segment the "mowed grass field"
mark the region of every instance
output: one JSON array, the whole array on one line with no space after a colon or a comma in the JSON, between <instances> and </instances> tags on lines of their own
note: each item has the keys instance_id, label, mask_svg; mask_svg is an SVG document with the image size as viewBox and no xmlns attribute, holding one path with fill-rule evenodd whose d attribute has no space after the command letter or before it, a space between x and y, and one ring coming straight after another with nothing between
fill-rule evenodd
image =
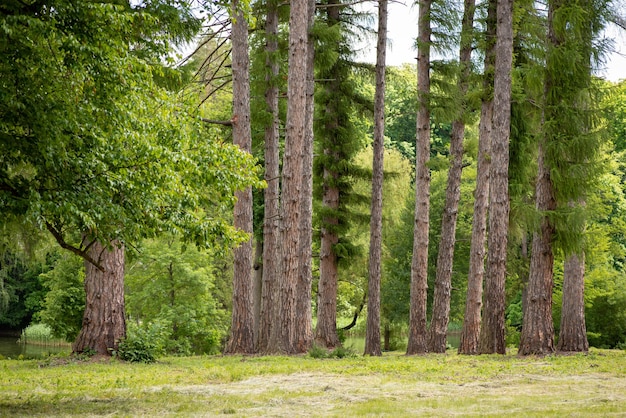
<instances>
[{"instance_id":1,"label":"mowed grass field","mask_svg":"<svg viewBox=\"0 0 626 418\"><path fill-rule=\"evenodd\" d=\"M309 357L251 357L229 356L165 358L154 364L131 364L109 359L82 361L64 359L44 360L0 360L0 417L29 416L145 416L211 417L223 415L247 417L456 416L498 417L503 416L537 417L594 416L626 416L626 350L593 350L587 355L579 355L519 358L515 355L461 356L452 351L445 355L406 356L401 353L387 353L381 358L359 356L341 359L316 359Z\"/></svg>"}]
</instances>

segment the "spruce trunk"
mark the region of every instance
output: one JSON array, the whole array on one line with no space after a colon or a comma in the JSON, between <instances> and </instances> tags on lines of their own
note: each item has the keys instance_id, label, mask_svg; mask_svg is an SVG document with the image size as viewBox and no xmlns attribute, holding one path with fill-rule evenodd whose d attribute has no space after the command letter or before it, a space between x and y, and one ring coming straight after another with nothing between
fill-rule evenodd
<instances>
[{"instance_id":1,"label":"spruce trunk","mask_svg":"<svg viewBox=\"0 0 626 418\"><path fill-rule=\"evenodd\" d=\"M561 316L560 329L557 347L557 352L588 352L589 346L587 338L584 308L584 274L585 270L584 259L584 252L581 255L573 254L569 256L565 262L564 268L562 301L563 301Z\"/></svg>"},{"instance_id":2,"label":"spruce trunk","mask_svg":"<svg viewBox=\"0 0 626 418\"><path fill-rule=\"evenodd\" d=\"M119 241L113 241L109 244L113 247L109 249L96 240L89 249L88 254L93 260L97 260L102 270L85 260L85 308L81 330L72 347L74 354L92 350L101 355L111 355L113 350L117 350L119 341L126 337L124 294L124 264L125 260L124 247Z\"/></svg>"},{"instance_id":3,"label":"spruce trunk","mask_svg":"<svg viewBox=\"0 0 626 418\"><path fill-rule=\"evenodd\" d=\"M468 89L470 74L475 0L465 0L461 34L461 43L459 55L461 70L458 83L459 92L463 98L463 103L457 119L453 122L450 143L450 166L448 174L445 203L442 221L441 237L439 245L434 293L433 309L429 339L429 352L445 353L447 345L447 331L449 320L452 280L452 276L458 207L461 193L460 189L463 164L463 143L465 131L466 104L465 99Z\"/></svg>"},{"instance_id":4,"label":"spruce trunk","mask_svg":"<svg viewBox=\"0 0 626 418\"><path fill-rule=\"evenodd\" d=\"M301 260L297 296L297 319L296 352L305 353L311 348L313 340L311 296L312 276L312 223L313 165L313 146L314 84L314 67L315 49L313 48L312 29L314 21L315 0L308 0L308 27L307 31L310 46L307 50L306 87L306 115L305 140L303 148L303 166L301 212L300 237L300 254Z\"/></svg>"},{"instance_id":5,"label":"spruce trunk","mask_svg":"<svg viewBox=\"0 0 626 418\"><path fill-rule=\"evenodd\" d=\"M266 65L268 72L265 79L267 87L265 91L265 99L268 113L272 116L270 122L265 128L265 151L265 173L264 177L267 184L264 194L263 249L263 273L261 295L261 309L257 350L262 353L273 352L278 352L278 343L277 326L279 319L279 306L278 281L281 270L280 223L280 207L279 196L280 192L279 117L279 108L278 103L279 89L276 81L279 71L279 65L276 55L278 48L278 7L276 1L268 1L267 6L267 13L265 25L266 37Z\"/></svg>"},{"instance_id":6,"label":"spruce trunk","mask_svg":"<svg viewBox=\"0 0 626 418\"><path fill-rule=\"evenodd\" d=\"M486 34L488 41L484 62L483 95L479 128L479 142L476 186L474 194L474 211L470 249L470 261L464 319L458 352L469 355L478 354L479 350L481 315L486 250L485 246L487 234L487 217L489 193L489 183L491 159L490 154L492 130L493 104L493 73L495 61L496 5L496 0L490 0L488 5L487 28Z\"/></svg>"},{"instance_id":7,"label":"spruce trunk","mask_svg":"<svg viewBox=\"0 0 626 418\"><path fill-rule=\"evenodd\" d=\"M494 107L493 134L491 146L491 160L489 218L489 227L484 314L481 330L480 345L480 352L484 354L494 353L505 354L506 350L505 337L505 284L510 204L509 200L508 179L511 95L513 47L513 0L499 0L497 4L497 18L495 56L494 91Z\"/></svg>"},{"instance_id":8,"label":"spruce trunk","mask_svg":"<svg viewBox=\"0 0 626 418\"><path fill-rule=\"evenodd\" d=\"M414 237L411 273L409 321L409 336L407 348L407 355L427 353L427 281L429 226L430 191L430 173L428 165L430 154L430 39L431 32L430 19L431 0L421 0L419 4L418 33L418 92L419 106L417 114L416 165L416 185Z\"/></svg>"},{"instance_id":9,"label":"spruce trunk","mask_svg":"<svg viewBox=\"0 0 626 418\"><path fill-rule=\"evenodd\" d=\"M249 239L234 250L233 302L230 337L225 349L226 354L244 353L251 354L255 352L253 302L253 251L252 246L253 218L253 200L251 187L245 190L236 192L236 200L234 210L234 227L249 234ZM251 152L250 104L248 33L248 24L240 8L239 0L233 0L233 12L236 18L233 22L232 35L233 108L233 142L246 152Z\"/></svg>"},{"instance_id":10,"label":"spruce trunk","mask_svg":"<svg viewBox=\"0 0 626 418\"><path fill-rule=\"evenodd\" d=\"M299 276L301 271L300 262L300 247L301 210L303 167L303 153L306 131L307 89L308 11L308 0L293 0L291 4L289 26L288 92L287 105L287 126L283 166L283 190L281 203L282 261L282 273L280 277L280 313L279 317L280 337L278 343L279 350L286 354L297 354L296 344L297 322L297 296Z\"/></svg>"},{"instance_id":11,"label":"spruce trunk","mask_svg":"<svg viewBox=\"0 0 626 418\"><path fill-rule=\"evenodd\" d=\"M380 332L380 296L382 245L382 220L384 168L385 87L385 73L387 26L387 0L380 0L378 11L378 28L375 101L374 106L374 125L373 169L371 211L370 234L369 269L367 322L366 327L365 354L378 356L382 355Z\"/></svg>"}]
</instances>

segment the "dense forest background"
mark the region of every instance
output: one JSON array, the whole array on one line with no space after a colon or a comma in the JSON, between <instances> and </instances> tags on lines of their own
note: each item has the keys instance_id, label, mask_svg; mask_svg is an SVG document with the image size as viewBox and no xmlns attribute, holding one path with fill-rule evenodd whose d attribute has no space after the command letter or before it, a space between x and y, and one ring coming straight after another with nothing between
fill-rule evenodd
<instances>
[{"instance_id":1,"label":"dense forest background","mask_svg":"<svg viewBox=\"0 0 626 418\"><path fill-rule=\"evenodd\" d=\"M367 13L342 0L282 3L271 0L223 2L143 1L6 1L0 8L0 322L1 331L20 331L31 324L46 323L56 337L73 342L76 353L89 349L110 353L122 341L147 341L161 354L304 352L314 345L334 350L349 336L372 335L365 318L377 311L378 342L385 350L410 350L415 298L415 246L426 244L425 308L428 351L438 351L437 329L461 331L467 318L473 268L472 260L479 178L496 152L483 154L485 118L493 122L493 145L504 125L506 133L505 193L497 195L492 171L491 202L506 200L509 206L503 250L502 327L507 346L520 346L532 339L529 323L550 322L545 338L559 340L566 303L574 298L568 289L574 255L584 278L582 326L589 346L626 348L626 81L613 82L594 76L612 46L601 30L610 22L624 25L616 6L608 1L552 0L543 5L521 0L511 3L509 98L499 97L501 58L494 17L496 2L420 1L429 42L417 41L418 63L392 66L356 61L355 44L373 48L381 34L382 1L378 13ZM486 102L506 103L507 126L484 114ZM486 271L485 292L496 265L485 251L498 245L485 240L479 261ZM420 195L427 196L425 242L415 232ZM550 253L549 273L536 273L532 254ZM536 298L547 301L548 310L536 321L527 309ZM420 151L420 114L426 109L427 153ZM427 63L428 91L418 80L418 66ZM543 178L548 178L547 207L541 204ZM377 209L381 213L379 238L372 227ZM503 216L488 212L486 229ZM555 341L529 352L555 351ZM544 232L548 250L534 243ZM547 283L547 293L532 293ZM381 249L372 253L374 239Z\"/></svg>"}]
</instances>

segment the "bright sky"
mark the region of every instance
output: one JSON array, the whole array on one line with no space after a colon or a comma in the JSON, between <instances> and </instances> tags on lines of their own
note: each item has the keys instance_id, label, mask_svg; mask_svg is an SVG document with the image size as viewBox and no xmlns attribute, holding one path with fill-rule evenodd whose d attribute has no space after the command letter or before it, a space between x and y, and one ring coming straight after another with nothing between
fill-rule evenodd
<instances>
[{"instance_id":1,"label":"bright sky","mask_svg":"<svg viewBox=\"0 0 626 418\"><path fill-rule=\"evenodd\" d=\"M416 52L413 48L414 41L417 36L417 22L418 10L417 6L412 6L413 0L389 1L388 36L389 40L387 52L387 64L395 66L405 63L415 63ZM626 78L626 31L612 25L607 31L606 36L614 40L614 47L615 51L607 56L606 68L599 74L612 81L618 81ZM375 62L375 39L372 47L366 48L367 53L362 58L369 62Z\"/></svg>"}]
</instances>

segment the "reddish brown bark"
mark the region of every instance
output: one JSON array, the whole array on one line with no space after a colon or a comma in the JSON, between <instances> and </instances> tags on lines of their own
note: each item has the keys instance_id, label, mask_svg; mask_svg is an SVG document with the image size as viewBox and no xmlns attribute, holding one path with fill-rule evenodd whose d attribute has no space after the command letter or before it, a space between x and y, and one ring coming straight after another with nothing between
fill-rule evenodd
<instances>
[{"instance_id":1,"label":"reddish brown bark","mask_svg":"<svg viewBox=\"0 0 626 418\"><path fill-rule=\"evenodd\" d=\"M499 0L497 4L497 22L496 33L494 87L494 107L493 134L491 146L490 200L489 207L489 229L485 296L484 315L481 329L480 352L484 354L491 353L506 354L505 335L505 285L509 216L510 207L508 185L511 91L511 77L513 53L513 0Z\"/></svg>"},{"instance_id":2,"label":"reddish brown bark","mask_svg":"<svg viewBox=\"0 0 626 418\"><path fill-rule=\"evenodd\" d=\"M380 332L380 295L382 244L382 227L384 148L385 69L387 32L387 0L380 0L378 11L378 29L375 97L374 120L373 171L370 232L369 270L367 324L366 325L365 354L378 356L382 355Z\"/></svg>"},{"instance_id":3,"label":"reddish brown bark","mask_svg":"<svg viewBox=\"0 0 626 418\"><path fill-rule=\"evenodd\" d=\"M457 220L463 162L463 143L465 130L466 105L464 102L457 118L452 125L450 145L450 166L448 174L445 203L442 221L441 239L439 245L434 293L433 308L429 338L429 352L445 353L447 345L447 331L449 319L452 282L452 273ZM467 94L470 74L475 0L465 0L461 34L461 43L459 55L461 70L458 83L459 91L463 98Z\"/></svg>"},{"instance_id":4,"label":"reddish brown bark","mask_svg":"<svg viewBox=\"0 0 626 418\"><path fill-rule=\"evenodd\" d=\"M565 262L564 269L562 303L562 307L560 329L557 347L557 352L587 352L589 348L586 331L585 315L584 310L584 274L585 270L584 257L584 253L579 256L575 254L569 256Z\"/></svg>"},{"instance_id":5,"label":"reddish brown bark","mask_svg":"<svg viewBox=\"0 0 626 418\"><path fill-rule=\"evenodd\" d=\"M430 196L430 175L428 164L430 153L430 50L430 16L431 0L421 0L419 4L418 33L418 83L419 105L417 116L415 217L413 252L411 271L409 324L409 336L407 348L407 355L419 354L427 352L427 331L426 316L428 245Z\"/></svg>"},{"instance_id":6,"label":"reddish brown bark","mask_svg":"<svg viewBox=\"0 0 626 418\"><path fill-rule=\"evenodd\" d=\"M254 336L253 293L253 252L252 245L253 213L252 188L236 192L236 201L234 209L234 227L251 234L248 240L237 247L234 251L233 302L230 337L225 349L225 354L244 353L250 354L255 352ZM250 152L251 147L249 71L248 34L248 25L243 13L239 8L239 0L233 0L233 9L236 17L232 25L232 61L233 83L233 111L234 115L233 132L233 142L245 151Z\"/></svg>"},{"instance_id":7,"label":"reddish brown bark","mask_svg":"<svg viewBox=\"0 0 626 418\"><path fill-rule=\"evenodd\" d=\"M88 250L90 258L97 261L102 270L85 260L85 308L81 330L72 347L74 353L79 353L90 350L102 355L111 355L113 351L117 349L119 341L126 337L124 297L124 246L118 241L112 241L110 250L99 242L95 242Z\"/></svg>"},{"instance_id":8,"label":"reddish brown bark","mask_svg":"<svg viewBox=\"0 0 626 418\"><path fill-rule=\"evenodd\" d=\"M484 64L483 96L479 129L479 140L478 161L474 208L470 249L470 260L464 320L460 339L459 354L478 354L479 349L483 283L485 268L485 247L487 232L487 216L489 193L489 180L491 159L490 155L492 128L493 104L493 73L495 61L496 5L496 0L489 0L486 37L488 41Z\"/></svg>"},{"instance_id":9,"label":"reddish brown bark","mask_svg":"<svg viewBox=\"0 0 626 418\"><path fill-rule=\"evenodd\" d=\"M265 79L267 87L265 91L265 98L267 110L271 115L271 121L265 128L265 179L267 186L264 192L263 257L263 273L261 295L261 308L257 349L262 352L278 351L278 338L276 325L279 321L279 306L278 281L281 270L280 223L280 204L279 200L280 188L279 124L278 103L279 90L275 80L279 72L279 64L276 57L276 53L278 49L278 7L276 1L268 1L267 6L267 12L265 25L267 58L266 65L268 72ZM273 335L273 343L269 342Z\"/></svg>"}]
</instances>

